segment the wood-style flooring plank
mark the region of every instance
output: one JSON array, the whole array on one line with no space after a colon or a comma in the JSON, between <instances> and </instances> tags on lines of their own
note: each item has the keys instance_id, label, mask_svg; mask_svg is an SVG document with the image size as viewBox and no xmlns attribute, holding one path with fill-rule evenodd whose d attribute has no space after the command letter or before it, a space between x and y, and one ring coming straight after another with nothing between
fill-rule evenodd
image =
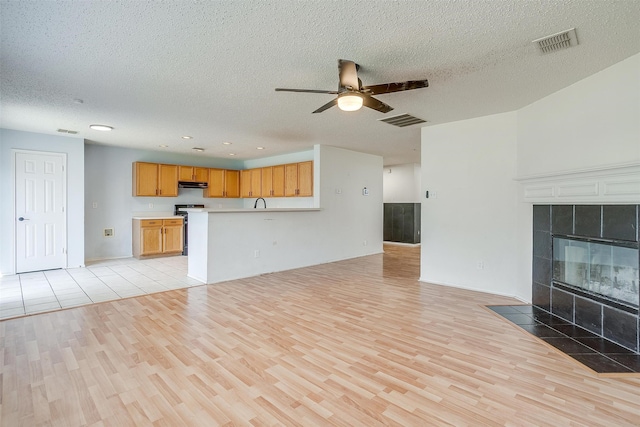
<instances>
[{"instance_id":1,"label":"wood-style flooring plank","mask_svg":"<svg viewBox=\"0 0 640 427\"><path fill-rule=\"evenodd\" d=\"M172 291L8 320L0 322L0 425L105 426L327 426L571 426L640 426L640 378L602 378L485 309L483 305L516 304L514 299L419 282L419 248L387 245L383 254L216 284Z\"/></svg>"}]
</instances>

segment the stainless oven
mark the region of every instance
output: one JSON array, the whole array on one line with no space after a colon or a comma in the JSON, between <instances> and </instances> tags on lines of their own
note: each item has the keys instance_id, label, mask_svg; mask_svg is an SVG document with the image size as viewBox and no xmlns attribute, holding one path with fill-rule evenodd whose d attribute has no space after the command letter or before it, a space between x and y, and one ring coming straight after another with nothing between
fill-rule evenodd
<instances>
[{"instance_id":1,"label":"stainless oven","mask_svg":"<svg viewBox=\"0 0 640 427\"><path fill-rule=\"evenodd\" d=\"M188 213L182 210L186 208L204 208L204 204L178 204L180 205L175 205L174 210L174 215L183 217L183 225L184 245L182 255L188 255Z\"/></svg>"}]
</instances>

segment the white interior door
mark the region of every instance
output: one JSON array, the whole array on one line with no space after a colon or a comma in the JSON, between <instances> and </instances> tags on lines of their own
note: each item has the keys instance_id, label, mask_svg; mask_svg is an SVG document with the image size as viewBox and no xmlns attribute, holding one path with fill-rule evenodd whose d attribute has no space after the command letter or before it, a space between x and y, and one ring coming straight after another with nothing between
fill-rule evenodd
<instances>
[{"instance_id":1,"label":"white interior door","mask_svg":"<svg viewBox=\"0 0 640 427\"><path fill-rule=\"evenodd\" d=\"M67 240L66 223L66 178L65 173L66 159L64 154L27 152L15 152L15 211L16 233L16 273L66 267L66 244Z\"/></svg>"}]
</instances>

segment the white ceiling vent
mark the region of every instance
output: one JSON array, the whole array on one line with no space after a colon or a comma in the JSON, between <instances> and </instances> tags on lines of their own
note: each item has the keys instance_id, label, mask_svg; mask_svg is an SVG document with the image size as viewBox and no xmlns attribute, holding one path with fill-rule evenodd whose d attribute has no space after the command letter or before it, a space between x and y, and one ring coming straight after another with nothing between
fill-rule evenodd
<instances>
[{"instance_id":1,"label":"white ceiling vent","mask_svg":"<svg viewBox=\"0 0 640 427\"><path fill-rule=\"evenodd\" d=\"M63 129L57 129L57 132L64 133L73 134L77 134L78 132L78 131Z\"/></svg>"},{"instance_id":2,"label":"white ceiling vent","mask_svg":"<svg viewBox=\"0 0 640 427\"><path fill-rule=\"evenodd\" d=\"M555 51L568 48L577 45L578 43L576 35L575 28L570 29L548 36L534 40L532 43L535 43L543 54L555 52Z\"/></svg>"},{"instance_id":3,"label":"white ceiling vent","mask_svg":"<svg viewBox=\"0 0 640 427\"><path fill-rule=\"evenodd\" d=\"M400 127L404 127L426 122L427 121L408 114L404 114L400 115L377 120L396 126Z\"/></svg>"}]
</instances>

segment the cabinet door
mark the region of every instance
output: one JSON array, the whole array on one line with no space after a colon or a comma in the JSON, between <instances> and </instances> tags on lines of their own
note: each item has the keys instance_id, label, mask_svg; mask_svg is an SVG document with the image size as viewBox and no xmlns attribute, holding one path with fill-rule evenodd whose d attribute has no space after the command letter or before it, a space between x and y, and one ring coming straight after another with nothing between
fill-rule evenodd
<instances>
[{"instance_id":1,"label":"cabinet door","mask_svg":"<svg viewBox=\"0 0 640 427\"><path fill-rule=\"evenodd\" d=\"M193 173L195 182L207 182L208 180L208 176L209 170L208 168L198 167L194 167L193 169Z\"/></svg>"},{"instance_id":2,"label":"cabinet door","mask_svg":"<svg viewBox=\"0 0 640 427\"><path fill-rule=\"evenodd\" d=\"M180 181L189 182L193 182L194 180L194 168L190 166L178 166L178 180Z\"/></svg>"},{"instance_id":3,"label":"cabinet door","mask_svg":"<svg viewBox=\"0 0 640 427\"><path fill-rule=\"evenodd\" d=\"M261 169L261 197L273 197L273 167L265 167Z\"/></svg>"},{"instance_id":4,"label":"cabinet door","mask_svg":"<svg viewBox=\"0 0 640 427\"><path fill-rule=\"evenodd\" d=\"M250 170L241 170L240 173L240 185L241 189L240 191L241 197L246 198L252 197L252 186L251 188L252 181L251 177L253 172Z\"/></svg>"},{"instance_id":5,"label":"cabinet door","mask_svg":"<svg viewBox=\"0 0 640 427\"><path fill-rule=\"evenodd\" d=\"M157 196L158 172L158 164L153 163L135 162L133 164L133 196Z\"/></svg>"},{"instance_id":6,"label":"cabinet door","mask_svg":"<svg viewBox=\"0 0 640 427\"><path fill-rule=\"evenodd\" d=\"M311 161L304 162L298 163L298 196L304 197L308 197L313 195L313 162Z\"/></svg>"},{"instance_id":7,"label":"cabinet door","mask_svg":"<svg viewBox=\"0 0 640 427\"><path fill-rule=\"evenodd\" d=\"M148 220L146 221L142 221L140 232L140 249L141 247L140 255L144 256L149 255L161 254L163 252L162 231L162 221L158 220L152 221Z\"/></svg>"},{"instance_id":8,"label":"cabinet door","mask_svg":"<svg viewBox=\"0 0 640 427\"><path fill-rule=\"evenodd\" d=\"M234 170L225 170L225 197L232 198L240 198L240 171Z\"/></svg>"},{"instance_id":9,"label":"cabinet door","mask_svg":"<svg viewBox=\"0 0 640 427\"><path fill-rule=\"evenodd\" d=\"M224 192L225 174L225 170L221 169L209 169L208 187L205 191L206 197L219 198L224 197Z\"/></svg>"},{"instance_id":10,"label":"cabinet door","mask_svg":"<svg viewBox=\"0 0 640 427\"><path fill-rule=\"evenodd\" d=\"M285 197L285 165L272 166L272 197Z\"/></svg>"},{"instance_id":11,"label":"cabinet door","mask_svg":"<svg viewBox=\"0 0 640 427\"><path fill-rule=\"evenodd\" d=\"M166 253L178 252L182 252L183 248L183 225L181 220L164 220L163 233L163 252Z\"/></svg>"},{"instance_id":12,"label":"cabinet door","mask_svg":"<svg viewBox=\"0 0 640 427\"><path fill-rule=\"evenodd\" d=\"M251 169L251 197L262 197L262 182L261 169Z\"/></svg>"},{"instance_id":13,"label":"cabinet door","mask_svg":"<svg viewBox=\"0 0 640 427\"><path fill-rule=\"evenodd\" d=\"M171 165L159 164L159 175L158 182L159 196L166 197L176 197L178 193L178 165Z\"/></svg>"},{"instance_id":14,"label":"cabinet door","mask_svg":"<svg viewBox=\"0 0 640 427\"><path fill-rule=\"evenodd\" d=\"M293 197L297 195L298 185L298 169L297 164L286 164L285 167L285 197Z\"/></svg>"}]
</instances>

